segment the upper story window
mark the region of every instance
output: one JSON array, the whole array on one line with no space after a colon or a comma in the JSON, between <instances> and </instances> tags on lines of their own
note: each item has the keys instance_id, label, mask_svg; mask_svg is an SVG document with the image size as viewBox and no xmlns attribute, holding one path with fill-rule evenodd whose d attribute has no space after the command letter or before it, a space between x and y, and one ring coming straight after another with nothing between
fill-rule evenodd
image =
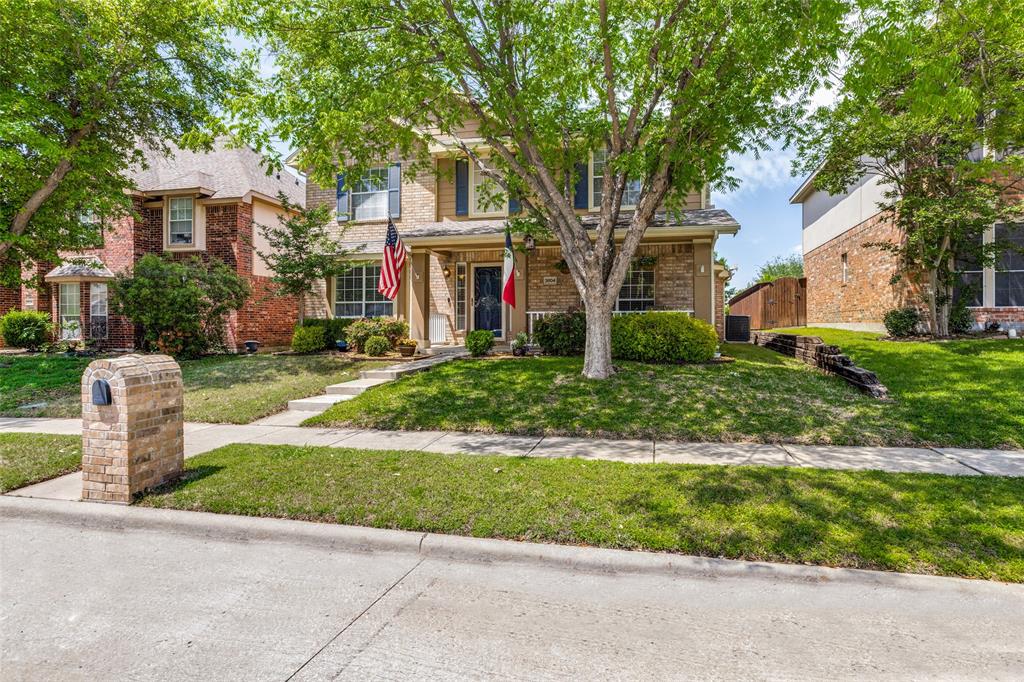
<instances>
[{"instance_id":1,"label":"upper story window","mask_svg":"<svg viewBox=\"0 0 1024 682\"><path fill-rule=\"evenodd\" d=\"M643 311L653 309L655 302L655 271L653 266L642 266L632 265L627 273L616 302L616 311L625 312Z\"/></svg>"},{"instance_id":2,"label":"upper story window","mask_svg":"<svg viewBox=\"0 0 1024 682\"><path fill-rule=\"evenodd\" d=\"M190 197L172 197L169 201L168 240L169 245L176 246L192 245L194 241L194 199Z\"/></svg>"},{"instance_id":3,"label":"upper story window","mask_svg":"<svg viewBox=\"0 0 1024 682\"><path fill-rule=\"evenodd\" d=\"M606 150L602 149L593 151L591 156L590 179L590 193L591 197L590 206L593 210L599 208L603 198L605 173L607 157ZM638 180L627 179L625 189L623 193L621 208L626 209L635 208L639 200L642 187L642 181Z\"/></svg>"},{"instance_id":4,"label":"upper story window","mask_svg":"<svg viewBox=\"0 0 1024 682\"><path fill-rule=\"evenodd\" d=\"M995 241L1000 242L1008 242L1016 247L1005 250L996 265L995 280L995 307L1013 307L1024 306L1024 222L1016 224L999 224L995 226Z\"/></svg>"},{"instance_id":5,"label":"upper story window","mask_svg":"<svg viewBox=\"0 0 1024 682\"><path fill-rule=\"evenodd\" d=\"M341 221L354 220L358 221L381 220L390 216L396 219L400 218L401 165L396 163L368 168L360 178L347 182L344 175L339 175L337 193L337 219Z\"/></svg>"},{"instance_id":6,"label":"upper story window","mask_svg":"<svg viewBox=\"0 0 1024 682\"><path fill-rule=\"evenodd\" d=\"M485 175L476 164L470 164L471 186L470 206L474 215L504 215L507 211L508 204L507 195L497 182Z\"/></svg>"}]
</instances>

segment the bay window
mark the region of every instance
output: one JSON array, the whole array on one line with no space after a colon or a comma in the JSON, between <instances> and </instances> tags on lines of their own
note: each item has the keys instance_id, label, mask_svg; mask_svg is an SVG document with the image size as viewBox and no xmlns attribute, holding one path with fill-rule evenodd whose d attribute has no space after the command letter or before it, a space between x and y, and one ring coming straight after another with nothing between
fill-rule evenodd
<instances>
[{"instance_id":1,"label":"bay window","mask_svg":"<svg viewBox=\"0 0 1024 682\"><path fill-rule=\"evenodd\" d=\"M75 340L81 338L80 319L80 286L78 282L59 283L58 313L60 329L60 339L65 340Z\"/></svg>"},{"instance_id":2,"label":"bay window","mask_svg":"<svg viewBox=\"0 0 1024 682\"><path fill-rule=\"evenodd\" d=\"M90 338L95 339L103 339L107 338L108 332L108 292L106 283L97 283L95 282L90 284L90 295L89 299L90 315Z\"/></svg>"}]
</instances>

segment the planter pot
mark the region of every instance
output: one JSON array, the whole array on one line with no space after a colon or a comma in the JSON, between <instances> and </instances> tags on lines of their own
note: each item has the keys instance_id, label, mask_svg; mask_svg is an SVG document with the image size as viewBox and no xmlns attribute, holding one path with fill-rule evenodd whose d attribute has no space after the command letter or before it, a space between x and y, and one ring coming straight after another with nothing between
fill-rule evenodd
<instances>
[{"instance_id":1,"label":"planter pot","mask_svg":"<svg viewBox=\"0 0 1024 682\"><path fill-rule=\"evenodd\" d=\"M396 347L402 357L411 357L415 354L417 346L415 345L400 345Z\"/></svg>"},{"instance_id":2,"label":"planter pot","mask_svg":"<svg viewBox=\"0 0 1024 682\"><path fill-rule=\"evenodd\" d=\"M248 340L243 342L247 353L253 353L257 352L260 342L253 340Z\"/></svg>"},{"instance_id":3,"label":"planter pot","mask_svg":"<svg viewBox=\"0 0 1024 682\"><path fill-rule=\"evenodd\" d=\"M349 349L347 342L343 340L336 340L335 345L338 351L344 352Z\"/></svg>"},{"instance_id":4,"label":"planter pot","mask_svg":"<svg viewBox=\"0 0 1024 682\"><path fill-rule=\"evenodd\" d=\"M526 347L512 347L512 354L517 357L524 357L526 354Z\"/></svg>"}]
</instances>

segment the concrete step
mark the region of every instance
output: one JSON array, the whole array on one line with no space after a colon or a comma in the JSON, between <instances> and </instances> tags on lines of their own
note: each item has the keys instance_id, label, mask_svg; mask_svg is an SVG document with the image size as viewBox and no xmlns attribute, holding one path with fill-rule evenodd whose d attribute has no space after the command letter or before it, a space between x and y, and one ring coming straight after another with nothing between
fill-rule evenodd
<instances>
[{"instance_id":1,"label":"concrete step","mask_svg":"<svg viewBox=\"0 0 1024 682\"><path fill-rule=\"evenodd\" d=\"M346 395L335 394L331 395L323 395L289 401L288 405L288 409L298 411L313 413L319 413L324 411L334 404L344 401L353 399L355 395Z\"/></svg>"},{"instance_id":2,"label":"concrete step","mask_svg":"<svg viewBox=\"0 0 1024 682\"><path fill-rule=\"evenodd\" d=\"M325 391L329 395L343 395L356 396L368 389L389 382L389 378L363 378L338 384L327 386Z\"/></svg>"}]
</instances>

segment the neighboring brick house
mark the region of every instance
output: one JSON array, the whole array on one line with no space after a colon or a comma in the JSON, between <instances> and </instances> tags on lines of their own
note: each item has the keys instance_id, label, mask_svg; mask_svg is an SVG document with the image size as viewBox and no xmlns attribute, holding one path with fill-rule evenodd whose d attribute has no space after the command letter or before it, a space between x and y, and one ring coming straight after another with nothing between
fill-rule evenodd
<instances>
[{"instance_id":1,"label":"neighboring brick house","mask_svg":"<svg viewBox=\"0 0 1024 682\"><path fill-rule=\"evenodd\" d=\"M271 272L256 252L269 250L254 224L276 224L282 212L278 194L283 192L296 206L304 204L304 183L288 172L266 175L262 157L249 147L230 148L228 138L220 138L209 153L176 149L170 158L154 153L147 156L146 168L134 168L130 173L136 189L132 192L133 215L103 222L103 246L81 252L61 254L66 262L56 267L37 264L34 271L25 271L25 279L38 274L46 284L41 291L26 285L18 289L0 288L0 313L12 308L49 311L66 339L91 338L99 349L129 350L141 345L132 321L110 313L108 284L117 273L131 269L142 256L150 253L165 254L176 258L215 257L227 263L249 282L253 293L243 308L229 317L225 338L230 349L238 349L246 339L256 339L266 346L288 346L297 316L297 302L292 298L272 296Z\"/></svg>"},{"instance_id":2,"label":"neighboring brick house","mask_svg":"<svg viewBox=\"0 0 1024 682\"><path fill-rule=\"evenodd\" d=\"M841 195L832 195L814 188L812 174L792 196L789 203L801 205L804 272L807 279L807 325L884 332L883 317L888 310L905 306L926 307L922 293L904 278L894 286L890 281L898 269L896 257L891 253L865 244L884 242L898 243L902 238L900 231L877 207L883 201L884 187L878 176L865 175ZM966 270L961 277L971 285L968 303L978 329L995 320L1005 328L1024 329L1024 255L1012 251L1004 254L995 268ZM1013 241L1024 250L1024 225L1000 224L989 228L983 238L987 244L997 239Z\"/></svg>"},{"instance_id":3,"label":"neighboring brick house","mask_svg":"<svg viewBox=\"0 0 1024 682\"><path fill-rule=\"evenodd\" d=\"M544 315L580 306L581 300L570 276L561 265L561 249L556 241L538 241L524 253L516 252L516 309L501 302L500 290L505 224L519 206L496 193L466 156L449 148L432 148L433 167L410 177L399 162L381 164L353 183L340 178L337 187L321 187L307 181L306 206L330 205L335 211L336 226L346 247L355 250L370 263L322 284L319 295L308 298L306 315L317 317L399 316L410 321L410 334L423 346L461 342L468 330L492 329L497 338L506 342L521 331L530 332L535 321ZM689 195L685 208L677 218L660 212L649 227L637 253L638 261L628 274L615 309L619 313L652 309L686 311L723 329L723 291L730 272L713 261L717 236L736 234L740 227L728 212L711 207L707 190ZM386 300L376 289L389 210L408 253L399 294L394 302ZM584 223L596 224L603 165L602 155L598 153L582 171L573 202ZM629 220L628 197L640 188L632 184L624 202L623 225Z\"/></svg>"}]
</instances>

